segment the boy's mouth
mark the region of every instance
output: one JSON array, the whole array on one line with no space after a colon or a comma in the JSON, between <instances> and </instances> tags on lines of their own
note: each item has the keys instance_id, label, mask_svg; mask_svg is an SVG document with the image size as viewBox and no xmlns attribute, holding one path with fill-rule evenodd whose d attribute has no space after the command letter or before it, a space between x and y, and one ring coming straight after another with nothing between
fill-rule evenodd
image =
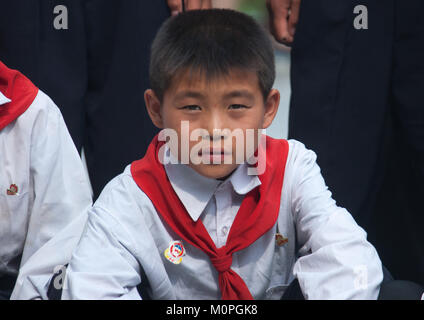
<instances>
[{"instance_id":1,"label":"boy's mouth","mask_svg":"<svg viewBox=\"0 0 424 320\"><path fill-rule=\"evenodd\" d=\"M224 158L229 156L233 153L220 148L212 148L208 149L199 150L198 156L204 159L208 159L211 163L222 163L224 162Z\"/></svg>"}]
</instances>

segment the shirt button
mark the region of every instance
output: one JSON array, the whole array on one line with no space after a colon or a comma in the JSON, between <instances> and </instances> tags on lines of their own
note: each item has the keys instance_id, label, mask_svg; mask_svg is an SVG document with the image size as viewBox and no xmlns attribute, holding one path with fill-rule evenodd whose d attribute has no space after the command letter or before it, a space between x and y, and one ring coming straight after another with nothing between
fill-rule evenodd
<instances>
[{"instance_id":1,"label":"shirt button","mask_svg":"<svg viewBox=\"0 0 424 320\"><path fill-rule=\"evenodd\" d=\"M226 235L228 231L228 227L224 226L221 230L223 235L225 236Z\"/></svg>"}]
</instances>

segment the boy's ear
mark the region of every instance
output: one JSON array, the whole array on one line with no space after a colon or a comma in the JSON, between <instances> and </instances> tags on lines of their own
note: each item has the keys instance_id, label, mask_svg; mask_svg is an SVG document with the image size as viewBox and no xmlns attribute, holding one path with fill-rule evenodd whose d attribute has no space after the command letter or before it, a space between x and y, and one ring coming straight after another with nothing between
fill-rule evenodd
<instances>
[{"instance_id":1,"label":"boy's ear","mask_svg":"<svg viewBox=\"0 0 424 320\"><path fill-rule=\"evenodd\" d=\"M263 129L268 128L271 124L277 113L279 105L280 99L280 94L278 90L276 89L272 89L269 94L265 102L265 111L263 125Z\"/></svg>"},{"instance_id":2,"label":"boy's ear","mask_svg":"<svg viewBox=\"0 0 424 320\"><path fill-rule=\"evenodd\" d=\"M152 89L147 89L144 94L144 98L146 107L149 115L154 125L160 129L164 128L163 127L163 120L161 112L161 105L160 101Z\"/></svg>"}]
</instances>

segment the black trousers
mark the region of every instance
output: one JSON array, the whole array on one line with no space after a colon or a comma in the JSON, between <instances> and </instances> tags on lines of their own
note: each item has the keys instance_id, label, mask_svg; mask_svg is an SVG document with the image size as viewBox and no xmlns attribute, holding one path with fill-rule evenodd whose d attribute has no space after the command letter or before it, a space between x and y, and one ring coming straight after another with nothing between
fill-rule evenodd
<instances>
[{"instance_id":1,"label":"black trousers","mask_svg":"<svg viewBox=\"0 0 424 320\"><path fill-rule=\"evenodd\" d=\"M150 45L160 25L170 14L165 0L152 1L142 0L22 0L16 1L0 0L0 59L8 66L19 70L31 79L37 86L48 94L60 108L72 137L78 149L84 148L95 198L109 180L123 171L126 165L143 156L148 145L157 131L151 122L144 105L143 92L149 87L148 70ZM54 8L59 5L67 7L68 21L68 29L55 29L54 20L60 13L54 13Z\"/></svg>"},{"instance_id":2,"label":"black trousers","mask_svg":"<svg viewBox=\"0 0 424 320\"><path fill-rule=\"evenodd\" d=\"M8 275L0 275L0 300L9 300L16 282L17 277L16 276Z\"/></svg>"},{"instance_id":3,"label":"black trousers","mask_svg":"<svg viewBox=\"0 0 424 320\"><path fill-rule=\"evenodd\" d=\"M378 298L378 300L420 300L424 293L424 288L418 284L410 281L393 280L389 282L382 284ZM297 279L290 284L282 298L282 300L305 300L300 288Z\"/></svg>"},{"instance_id":4,"label":"black trousers","mask_svg":"<svg viewBox=\"0 0 424 320\"><path fill-rule=\"evenodd\" d=\"M421 16L424 11L424 0L302 0L299 21L293 46L291 75L292 93L289 124L289 137L300 140L317 153L318 161L327 184L339 206L346 207L356 220L368 233L369 240L375 245L384 263L397 279L410 279L424 284L424 236L421 229L424 224L424 212L421 202L424 189L424 20ZM368 10L368 29L357 30L353 23L356 16L353 9L358 5L365 5Z\"/></svg>"}]
</instances>

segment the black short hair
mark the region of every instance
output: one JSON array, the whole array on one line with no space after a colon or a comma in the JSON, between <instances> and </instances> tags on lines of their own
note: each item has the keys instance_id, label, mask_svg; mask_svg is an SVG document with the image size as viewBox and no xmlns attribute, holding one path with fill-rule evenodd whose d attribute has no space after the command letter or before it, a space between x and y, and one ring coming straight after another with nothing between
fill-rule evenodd
<instances>
[{"instance_id":1,"label":"black short hair","mask_svg":"<svg viewBox=\"0 0 424 320\"><path fill-rule=\"evenodd\" d=\"M194 10L185 12L170 18L161 26L152 44L149 70L150 84L152 89L160 100L173 79L179 72L187 70L204 72L207 78L228 74L232 68L238 68L256 72L263 95L265 99L272 88L275 78L275 65L273 49L269 34L252 17L236 11L227 9L211 9L209 10Z\"/></svg>"}]
</instances>

